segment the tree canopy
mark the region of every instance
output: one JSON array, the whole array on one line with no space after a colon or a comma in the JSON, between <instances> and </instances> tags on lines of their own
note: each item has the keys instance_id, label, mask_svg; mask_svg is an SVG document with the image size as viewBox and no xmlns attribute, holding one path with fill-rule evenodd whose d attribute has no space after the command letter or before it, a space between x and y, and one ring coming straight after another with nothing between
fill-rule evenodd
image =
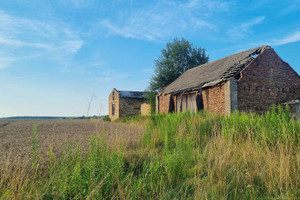
<instances>
[{"instance_id":1,"label":"tree canopy","mask_svg":"<svg viewBox=\"0 0 300 200\"><path fill-rule=\"evenodd\" d=\"M157 60L155 60L154 72L155 72L150 81L149 91L157 91L161 89L167 85L172 82L187 70L194 67L208 62L209 58L206 54L204 48L198 48L193 45L188 41L183 38L181 39L176 38L170 43L166 43L166 48L161 50L161 54Z\"/></svg>"}]
</instances>

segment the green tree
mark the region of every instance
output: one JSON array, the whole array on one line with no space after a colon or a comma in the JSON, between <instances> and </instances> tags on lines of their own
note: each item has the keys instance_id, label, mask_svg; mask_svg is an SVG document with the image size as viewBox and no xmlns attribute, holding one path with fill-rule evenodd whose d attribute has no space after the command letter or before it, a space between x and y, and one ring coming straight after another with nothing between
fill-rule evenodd
<instances>
[{"instance_id":1,"label":"green tree","mask_svg":"<svg viewBox=\"0 0 300 200\"><path fill-rule=\"evenodd\" d=\"M183 38L180 40L177 38L175 38L172 43L167 43L166 48L161 50L161 54L157 60L155 60L154 72L155 72L150 81L149 91L156 91L160 90L167 85L172 82L187 70L194 67L208 62L209 58L206 54L204 48L198 48L193 45L188 41Z\"/></svg>"},{"instance_id":2,"label":"green tree","mask_svg":"<svg viewBox=\"0 0 300 200\"><path fill-rule=\"evenodd\" d=\"M146 96L146 100L149 105L150 103L151 109L151 114L155 113L156 105L156 100L155 98L157 93L153 91L151 91L147 89L145 91Z\"/></svg>"}]
</instances>

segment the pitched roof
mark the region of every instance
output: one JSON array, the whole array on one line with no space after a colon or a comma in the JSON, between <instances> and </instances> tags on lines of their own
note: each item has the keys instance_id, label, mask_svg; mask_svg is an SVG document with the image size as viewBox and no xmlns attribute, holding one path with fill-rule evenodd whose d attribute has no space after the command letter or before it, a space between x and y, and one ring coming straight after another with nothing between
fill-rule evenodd
<instances>
[{"instance_id":1,"label":"pitched roof","mask_svg":"<svg viewBox=\"0 0 300 200\"><path fill-rule=\"evenodd\" d=\"M146 97L145 98L145 93L140 91L122 91L115 89L119 94L120 98L134 98L145 99Z\"/></svg>"},{"instance_id":2,"label":"pitched roof","mask_svg":"<svg viewBox=\"0 0 300 200\"><path fill-rule=\"evenodd\" d=\"M177 93L205 87L209 86L213 86L221 82L232 78L243 69L254 59L255 59L255 55L259 54L266 49L272 47L268 46L262 46L248 50L232 55L226 57L221 59L192 68L183 73L183 74L174 81L161 90L160 93Z\"/></svg>"}]
</instances>

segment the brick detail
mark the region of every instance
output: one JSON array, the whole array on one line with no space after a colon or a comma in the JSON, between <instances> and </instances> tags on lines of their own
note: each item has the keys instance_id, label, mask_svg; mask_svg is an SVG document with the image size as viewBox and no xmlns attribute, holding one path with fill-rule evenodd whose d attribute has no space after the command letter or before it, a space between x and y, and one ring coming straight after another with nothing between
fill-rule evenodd
<instances>
[{"instance_id":1,"label":"brick detail","mask_svg":"<svg viewBox=\"0 0 300 200\"><path fill-rule=\"evenodd\" d=\"M208 88L206 88L202 90L202 94L204 110L217 114L220 114L224 115L225 113L225 82L221 82L223 83L220 83L215 86Z\"/></svg>"},{"instance_id":2,"label":"brick detail","mask_svg":"<svg viewBox=\"0 0 300 200\"><path fill-rule=\"evenodd\" d=\"M169 111L170 106L171 94L165 94L167 95L161 94L163 95L158 96L158 106L159 104L158 109L159 113L168 113Z\"/></svg>"},{"instance_id":3,"label":"brick detail","mask_svg":"<svg viewBox=\"0 0 300 200\"><path fill-rule=\"evenodd\" d=\"M252 111L255 112L260 112L267 111L272 104L278 104L286 102L290 100L300 99L300 79L298 74L285 62L279 57L273 49L267 49L259 55L241 72L241 76L238 82L238 110L248 112Z\"/></svg>"}]
</instances>

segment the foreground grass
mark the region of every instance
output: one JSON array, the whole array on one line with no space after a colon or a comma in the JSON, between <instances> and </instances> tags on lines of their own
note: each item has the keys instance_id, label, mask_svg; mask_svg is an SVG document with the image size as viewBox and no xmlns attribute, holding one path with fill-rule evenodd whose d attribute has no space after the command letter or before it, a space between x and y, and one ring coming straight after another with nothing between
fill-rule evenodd
<instances>
[{"instance_id":1,"label":"foreground grass","mask_svg":"<svg viewBox=\"0 0 300 200\"><path fill-rule=\"evenodd\" d=\"M281 108L274 108L263 116L249 114L235 113L229 117L216 116L203 112L196 114L184 113L152 116L148 120L145 133L138 143L127 148L119 145L112 149L104 138L92 137L88 154L82 154L80 148L69 145L67 149L63 149L59 155L54 154L50 149L47 157L43 157L37 153L38 146L36 126L33 130L33 141L32 160L20 162L20 166L8 161L0 170L0 193L1 199L158 199L283 199L297 199L300 195L300 122L291 119L288 112L284 112Z\"/></svg>"}]
</instances>

